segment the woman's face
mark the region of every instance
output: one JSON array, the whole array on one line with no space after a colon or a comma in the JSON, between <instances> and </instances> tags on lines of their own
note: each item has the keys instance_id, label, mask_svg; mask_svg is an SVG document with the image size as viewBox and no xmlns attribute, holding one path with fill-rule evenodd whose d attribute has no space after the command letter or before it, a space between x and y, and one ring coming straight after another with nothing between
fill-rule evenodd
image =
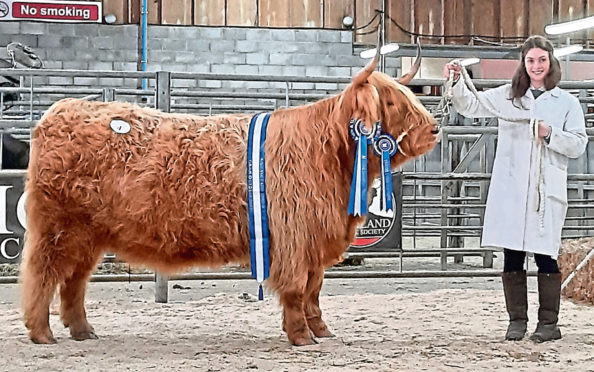
<instances>
[{"instance_id":1,"label":"woman's face","mask_svg":"<svg viewBox=\"0 0 594 372\"><path fill-rule=\"evenodd\" d=\"M524 60L525 64L526 70L531 80L531 84L536 88L539 88L544 85L544 80L549 71L550 67L549 53L545 50L538 48L531 48L527 53Z\"/></svg>"}]
</instances>

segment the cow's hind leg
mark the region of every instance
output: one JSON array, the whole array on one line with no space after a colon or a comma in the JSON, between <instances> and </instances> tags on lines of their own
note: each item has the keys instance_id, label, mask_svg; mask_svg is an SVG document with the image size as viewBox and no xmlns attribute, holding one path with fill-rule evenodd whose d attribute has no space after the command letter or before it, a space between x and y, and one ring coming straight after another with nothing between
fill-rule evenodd
<instances>
[{"instance_id":1,"label":"cow's hind leg","mask_svg":"<svg viewBox=\"0 0 594 372\"><path fill-rule=\"evenodd\" d=\"M75 325L76 331L80 331L80 324L87 323L79 320L75 314L80 313L84 296L84 280L81 286L75 278L82 277L87 278L90 271L89 265L83 262L95 262L94 250L90 244L91 231L86 225L73 223L73 219L64 219L56 218L37 222L29 226L24 252L23 265L21 272L22 278L22 299L25 325L29 329L31 340L36 343L56 343L49 325L49 307L56 289L59 285L62 293L61 315ZM67 228L62 225L52 224L52 221L62 221L67 220ZM80 304L79 308L70 304ZM88 268L81 271L81 267ZM84 320L84 309L82 309L83 316Z\"/></svg>"},{"instance_id":2,"label":"cow's hind leg","mask_svg":"<svg viewBox=\"0 0 594 372\"><path fill-rule=\"evenodd\" d=\"M35 343L48 344L56 342L49 325L49 308L53 295L60 280L57 267L60 263L54 260L48 247L51 243L43 240L33 231L29 231L27 235L23 259L20 272L21 280L23 316L25 324L29 331L30 339Z\"/></svg>"},{"instance_id":3,"label":"cow's hind leg","mask_svg":"<svg viewBox=\"0 0 594 372\"><path fill-rule=\"evenodd\" d=\"M53 297L57 284L56 278L53 278L40 258L36 259L29 259L23 263L21 270L22 292L22 303L25 326L29 329L29 337L34 343L43 344L47 344L56 343L49 325L49 307Z\"/></svg>"},{"instance_id":4,"label":"cow's hind leg","mask_svg":"<svg viewBox=\"0 0 594 372\"><path fill-rule=\"evenodd\" d=\"M62 321L65 327L69 327L72 338L76 340L97 339L97 337L92 326L88 323L84 306L84 302L87 282L92 271L100 257L87 257L84 261L80 262L70 277L67 278L60 286L61 308L60 313Z\"/></svg>"},{"instance_id":5,"label":"cow's hind leg","mask_svg":"<svg viewBox=\"0 0 594 372\"><path fill-rule=\"evenodd\" d=\"M319 294L321 290L324 277L324 268L320 268L308 273L308 280L305 292L304 305L304 309L307 320L307 324L316 337L332 337L333 335L328 329L325 323L322 319L322 312L319 306Z\"/></svg>"}]
</instances>

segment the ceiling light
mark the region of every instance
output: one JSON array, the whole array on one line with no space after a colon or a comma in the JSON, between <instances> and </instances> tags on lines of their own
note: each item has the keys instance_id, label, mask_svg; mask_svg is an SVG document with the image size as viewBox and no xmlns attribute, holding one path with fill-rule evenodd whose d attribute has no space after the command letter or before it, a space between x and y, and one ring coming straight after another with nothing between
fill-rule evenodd
<instances>
[{"instance_id":1,"label":"ceiling light","mask_svg":"<svg viewBox=\"0 0 594 372\"><path fill-rule=\"evenodd\" d=\"M382 46L380 49L380 54L384 55L395 51L399 49L399 45L396 43L393 43ZM376 54L376 48L372 48L374 49L368 49L361 52L360 55L361 58L366 59L373 58Z\"/></svg>"},{"instance_id":2,"label":"ceiling light","mask_svg":"<svg viewBox=\"0 0 594 372\"><path fill-rule=\"evenodd\" d=\"M555 48L553 53L555 57L559 58L565 56L575 53L579 52L583 50L583 46L578 44L573 44L575 45L570 45L565 47L559 48Z\"/></svg>"},{"instance_id":3,"label":"ceiling light","mask_svg":"<svg viewBox=\"0 0 594 372\"><path fill-rule=\"evenodd\" d=\"M350 16L345 16L342 21L343 26L346 28L350 28L352 27L354 23L354 19Z\"/></svg>"},{"instance_id":4,"label":"ceiling light","mask_svg":"<svg viewBox=\"0 0 594 372\"><path fill-rule=\"evenodd\" d=\"M116 22L117 20L117 18L115 14L110 13L110 14L105 15L104 18L105 23L110 24L112 24Z\"/></svg>"},{"instance_id":5,"label":"ceiling light","mask_svg":"<svg viewBox=\"0 0 594 372\"><path fill-rule=\"evenodd\" d=\"M545 26L545 32L550 35L556 35L578 31L592 27L594 27L594 15L589 17L583 18L566 22L554 24L549 25Z\"/></svg>"}]
</instances>

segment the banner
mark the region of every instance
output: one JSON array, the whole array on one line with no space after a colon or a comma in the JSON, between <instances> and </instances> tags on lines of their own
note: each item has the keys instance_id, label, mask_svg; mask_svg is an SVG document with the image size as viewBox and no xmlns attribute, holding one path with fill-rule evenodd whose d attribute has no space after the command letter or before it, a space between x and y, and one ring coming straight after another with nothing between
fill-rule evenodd
<instances>
[{"instance_id":1,"label":"banner","mask_svg":"<svg viewBox=\"0 0 594 372\"><path fill-rule=\"evenodd\" d=\"M102 2L63 1L53 1L41 0L43 1L15 0L0 0L0 21L35 21L58 22L87 22L102 23Z\"/></svg>"},{"instance_id":2,"label":"banner","mask_svg":"<svg viewBox=\"0 0 594 372\"><path fill-rule=\"evenodd\" d=\"M26 226L26 221L25 206L26 196L24 193L24 177L0 177L0 263L13 263L20 262L24 243L24 237Z\"/></svg>"},{"instance_id":3,"label":"banner","mask_svg":"<svg viewBox=\"0 0 594 372\"><path fill-rule=\"evenodd\" d=\"M364 251L398 251L402 250L402 239L401 235L402 223L402 181L401 173L392 173L393 195L394 207L392 211L382 212L380 206L380 202L383 191L381 188L381 183L377 178L372 184L370 202L368 208L368 212L364 224L356 229L355 239L351 244L349 248L349 252Z\"/></svg>"}]
</instances>

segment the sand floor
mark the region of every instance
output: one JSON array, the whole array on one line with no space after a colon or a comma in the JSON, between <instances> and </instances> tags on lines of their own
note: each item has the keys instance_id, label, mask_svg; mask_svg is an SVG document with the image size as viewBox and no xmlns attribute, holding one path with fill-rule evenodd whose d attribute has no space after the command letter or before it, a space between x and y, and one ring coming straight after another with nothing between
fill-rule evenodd
<instances>
[{"instance_id":1,"label":"sand floor","mask_svg":"<svg viewBox=\"0 0 594 372\"><path fill-rule=\"evenodd\" d=\"M255 300L256 283L249 280L231 281L170 281L169 304L154 303L153 283L90 283L87 296L87 314L100 339L78 342L71 339L55 314L50 316L51 326L58 341L57 345L34 345L29 340L20 316L18 285L0 285L0 358L3 371L81 371L148 371L192 370L201 371L456 371L470 370L557 371L561 370L594 371L594 308L562 300L560 319L563 340L536 345L527 339L519 342L503 342L507 322L500 278L433 278L423 279L326 279L320 301L326 322L335 334L334 338L320 339L316 346L292 347L281 329L281 309L276 298L268 293L263 301ZM533 331L536 323L536 279L529 279L530 320L528 330Z\"/></svg>"}]
</instances>

